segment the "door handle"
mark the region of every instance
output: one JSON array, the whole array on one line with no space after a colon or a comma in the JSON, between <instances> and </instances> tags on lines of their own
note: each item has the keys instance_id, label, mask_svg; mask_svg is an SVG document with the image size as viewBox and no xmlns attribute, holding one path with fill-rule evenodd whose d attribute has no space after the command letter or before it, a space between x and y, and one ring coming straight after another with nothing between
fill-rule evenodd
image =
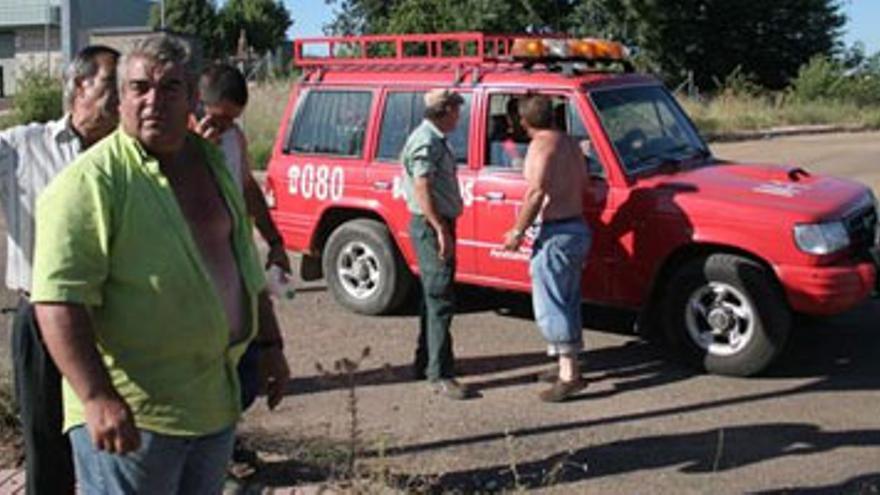
<instances>
[{"instance_id":1,"label":"door handle","mask_svg":"<svg viewBox=\"0 0 880 495\"><path fill-rule=\"evenodd\" d=\"M487 200L494 201L499 201L504 199L505 197L505 193L500 191L491 191L484 194L487 199Z\"/></svg>"},{"instance_id":2,"label":"door handle","mask_svg":"<svg viewBox=\"0 0 880 495\"><path fill-rule=\"evenodd\" d=\"M373 184L373 188L377 190L390 190L392 185L389 181L374 181Z\"/></svg>"}]
</instances>

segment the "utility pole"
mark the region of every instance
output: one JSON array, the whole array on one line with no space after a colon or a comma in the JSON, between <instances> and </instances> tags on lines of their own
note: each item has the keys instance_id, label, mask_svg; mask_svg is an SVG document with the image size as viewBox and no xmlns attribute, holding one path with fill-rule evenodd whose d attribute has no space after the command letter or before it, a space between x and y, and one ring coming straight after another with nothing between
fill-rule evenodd
<instances>
[{"instance_id":1,"label":"utility pole","mask_svg":"<svg viewBox=\"0 0 880 495\"><path fill-rule=\"evenodd\" d=\"M46 55L46 64L47 76L51 77L51 64L50 41L50 31L51 11L51 7L48 0L46 0L45 12L44 35L44 47Z\"/></svg>"}]
</instances>

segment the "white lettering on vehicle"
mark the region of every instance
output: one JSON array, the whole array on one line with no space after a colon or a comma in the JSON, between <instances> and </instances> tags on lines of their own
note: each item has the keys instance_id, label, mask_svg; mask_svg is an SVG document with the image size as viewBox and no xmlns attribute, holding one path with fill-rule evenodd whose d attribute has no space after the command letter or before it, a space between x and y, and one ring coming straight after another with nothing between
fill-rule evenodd
<instances>
[{"instance_id":1,"label":"white lettering on vehicle","mask_svg":"<svg viewBox=\"0 0 880 495\"><path fill-rule=\"evenodd\" d=\"M344 169L340 167L332 167L321 165L306 164L302 166L294 165L288 169L288 193L293 196L300 196L305 199L310 199L339 201L343 198L345 183L345 176Z\"/></svg>"},{"instance_id":2,"label":"white lettering on vehicle","mask_svg":"<svg viewBox=\"0 0 880 495\"><path fill-rule=\"evenodd\" d=\"M771 182L760 184L753 189L754 192L790 198L792 198L806 191L810 190L810 187L808 186L777 181L771 181Z\"/></svg>"},{"instance_id":3,"label":"white lettering on vehicle","mask_svg":"<svg viewBox=\"0 0 880 495\"><path fill-rule=\"evenodd\" d=\"M458 181L463 204L467 207L472 206L474 199L474 195L475 179L463 179L459 178ZM398 175L393 178L392 189L392 195L393 199L405 199L405 192L403 186L403 176Z\"/></svg>"}]
</instances>

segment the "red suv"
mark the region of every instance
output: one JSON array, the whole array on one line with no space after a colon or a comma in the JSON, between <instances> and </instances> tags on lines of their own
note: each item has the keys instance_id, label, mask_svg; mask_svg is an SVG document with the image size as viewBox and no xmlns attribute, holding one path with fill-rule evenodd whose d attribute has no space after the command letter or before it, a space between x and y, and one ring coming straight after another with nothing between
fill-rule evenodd
<instances>
[{"instance_id":1,"label":"red suv","mask_svg":"<svg viewBox=\"0 0 880 495\"><path fill-rule=\"evenodd\" d=\"M669 91L654 77L633 73L621 45L603 40L494 36L477 33L324 38L295 41L295 61L304 75L294 84L269 165L266 188L273 215L289 248L302 252L302 277L309 281L323 276L338 302L359 313L378 314L393 310L413 287L412 274L418 269L407 229L409 215L402 195L400 153L408 134L422 120L424 92L437 87L455 88L466 100L457 129L449 138L460 165L458 172L465 208L458 222L458 281L506 290L529 291L528 244L519 252L509 253L502 248L502 234L512 226L526 187L519 168L528 140L518 129L515 100L531 93L547 94L556 104L558 125L581 142L590 177L584 188L585 216L595 235L583 278L583 300L640 311L640 330L661 334L692 363L718 374L751 375L765 368L782 349L792 324L793 312L828 316L856 306L877 290L877 200L866 186L852 181L812 174L798 167L735 163L714 156Z\"/></svg>"}]
</instances>

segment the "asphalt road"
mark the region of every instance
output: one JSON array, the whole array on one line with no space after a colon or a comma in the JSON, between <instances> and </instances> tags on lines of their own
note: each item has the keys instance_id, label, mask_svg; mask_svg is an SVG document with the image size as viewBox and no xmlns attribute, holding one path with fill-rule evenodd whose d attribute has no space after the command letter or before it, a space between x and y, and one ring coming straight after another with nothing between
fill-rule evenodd
<instances>
[{"instance_id":1,"label":"asphalt road","mask_svg":"<svg viewBox=\"0 0 880 495\"><path fill-rule=\"evenodd\" d=\"M660 350L631 336L631 315L590 307L585 312L586 375L591 385L580 399L554 406L538 402L535 374L550 364L530 315L528 297L463 287L453 330L462 379L480 389L482 398L457 403L433 396L425 386L408 378L417 325L414 308L392 317L362 317L341 309L321 283L303 284L295 300L278 305L294 376L286 402L270 414L261 403L246 416L241 428L260 446L267 462L259 477L270 485L304 481L315 474L304 457L321 453L322 438L349 438L349 391L342 382L324 377L316 365L332 370L336 359L359 357L365 347L371 350L353 376L356 382L358 430L366 448L365 461L389 467L398 482L413 489L428 483L463 492L535 487L555 493L877 493L880 485L880 331L880 300L871 301L851 312L830 319L799 321L785 352L769 371L759 378L739 379L697 374L666 359ZM811 170L839 174L880 186L880 134L863 133L789 138L712 146L718 156L801 164Z\"/></svg>"}]
</instances>

